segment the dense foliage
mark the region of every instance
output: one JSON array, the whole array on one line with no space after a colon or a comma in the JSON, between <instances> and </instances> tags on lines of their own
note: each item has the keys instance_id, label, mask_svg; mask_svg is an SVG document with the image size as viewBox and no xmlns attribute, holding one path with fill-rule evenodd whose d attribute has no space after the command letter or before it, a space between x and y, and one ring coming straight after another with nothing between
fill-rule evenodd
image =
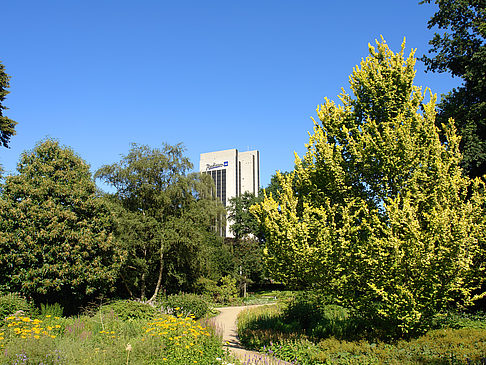
<instances>
[{"instance_id":1,"label":"dense foliage","mask_svg":"<svg viewBox=\"0 0 486 365\"><path fill-rule=\"evenodd\" d=\"M155 318L161 315L161 311L154 306L147 303L140 302L131 300L117 300L110 303L103 305L95 310L99 313L93 313L96 315L113 316L124 321L131 320L150 320Z\"/></svg>"},{"instance_id":2,"label":"dense foliage","mask_svg":"<svg viewBox=\"0 0 486 365\"><path fill-rule=\"evenodd\" d=\"M8 293L6 294L0 295L0 318L4 318L10 315L19 311L23 312L25 314L32 314L35 310L34 305L26 299L17 293Z\"/></svg>"},{"instance_id":3,"label":"dense foliage","mask_svg":"<svg viewBox=\"0 0 486 365\"><path fill-rule=\"evenodd\" d=\"M212 197L211 190L213 186L211 176L195 173L187 173L193 166L183 154L184 148L180 145L166 145L161 149L140 146L134 144L128 154L118 163L104 166L98 170L95 176L116 188L116 193L109 197L113 210L117 212L118 222L118 241L122 248L128 252L128 259L121 272L121 279L126 290L131 297L148 298L153 301L161 291L177 292L181 290L189 290L199 276L204 274L212 247L217 245L217 238L211 230L212 220L222 214L223 207Z\"/></svg>"},{"instance_id":4,"label":"dense foliage","mask_svg":"<svg viewBox=\"0 0 486 365\"><path fill-rule=\"evenodd\" d=\"M86 300L110 290L117 277L122 256L114 249L113 238L114 220L106 204L95 194L96 188L87 164L70 149L59 145L57 141L47 139L39 144L31 151L23 154L17 168L19 174L6 177L0 201L0 282L4 285L3 289L18 292L34 298L36 302L61 302L71 310L78 307Z\"/></svg>"},{"instance_id":5,"label":"dense foliage","mask_svg":"<svg viewBox=\"0 0 486 365\"><path fill-rule=\"evenodd\" d=\"M238 196L231 198L227 207L227 215L228 221L231 225L230 229L234 236L233 238L228 238L224 241L230 246L232 255L233 272L235 276L239 276L240 288L240 295L246 296L248 285L258 286L264 282L266 273L262 259L263 247L262 243L264 239L262 231L255 216L250 211L251 206L261 202L263 197L263 190L260 195L256 196L250 192L246 192Z\"/></svg>"},{"instance_id":6,"label":"dense foliage","mask_svg":"<svg viewBox=\"0 0 486 365\"><path fill-rule=\"evenodd\" d=\"M471 181L462 174L457 136L452 122L442 127L445 141L441 142L435 123L435 97L425 104L422 89L413 85L415 59L412 52L408 58L404 58L404 47L395 55L382 40L375 48L370 46L370 55L355 69L350 78L350 86L355 98L344 92L339 96L343 106L328 100L317 109L320 123L316 123L303 159L297 158L295 171L280 178L283 189L277 200L266 195L264 202L252 208L264 229L268 262L276 279L299 286L317 286L343 304L385 331L390 336L404 336L424 329L433 315L453 304L468 304L484 279L484 246L485 240L484 187L480 180Z\"/></svg>"},{"instance_id":7,"label":"dense foliage","mask_svg":"<svg viewBox=\"0 0 486 365\"><path fill-rule=\"evenodd\" d=\"M459 133L462 137L460 148L464 157L462 164L466 172L472 177L485 175L486 171L486 10L486 2L482 0L435 0L438 10L427 24L429 29L436 27L440 30L429 43L431 47L430 52L434 57L421 57L428 69L435 72L449 72L453 76L461 78L463 83L443 97L438 107L437 125L444 123L451 117L455 120ZM425 0L423 1L430 4L431 0Z\"/></svg>"},{"instance_id":8,"label":"dense foliage","mask_svg":"<svg viewBox=\"0 0 486 365\"><path fill-rule=\"evenodd\" d=\"M229 199L229 204L227 208L227 217L228 221L231 225L230 229L233 234L235 239L239 240L245 237L252 236L257 238L259 233L259 227L258 222L254 216L250 212L250 207L255 204L260 202L261 198L249 192L246 192L238 196L233 197Z\"/></svg>"},{"instance_id":9,"label":"dense foliage","mask_svg":"<svg viewBox=\"0 0 486 365\"><path fill-rule=\"evenodd\" d=\"M208 315L210 310L209 303L205 299L205 298L199 295L188 293L182 293L180 294L170 295L164 298L161 298L158 302L165 310L171 312L176 315L181 313L185 316L191 315L198 319L202 318Z\"/></svg>"},{"instance_id":10,"label":"dense foliage","mask_svg":"<svg viewBox=\"0 0 486 365\"><path fill-rule=\"evenodd\" d=\"M15 135L15 125L18 123L3 115L3 110L8 109L3 104L4 100L9 92L7 89L9 88L9 81L10 77L6 74L4 65L0 61L0 146L7 147L10 140L11 136Z\"/></svg>"}]
</instances>

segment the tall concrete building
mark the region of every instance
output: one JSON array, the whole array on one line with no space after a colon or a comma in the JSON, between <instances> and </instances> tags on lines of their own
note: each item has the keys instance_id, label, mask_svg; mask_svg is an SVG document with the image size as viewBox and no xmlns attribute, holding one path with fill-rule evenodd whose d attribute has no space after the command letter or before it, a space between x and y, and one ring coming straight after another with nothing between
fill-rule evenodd
<instances>
[{"instance_id":1,"label":"tall concrete building","mask_svg":"<svg viewBox=\"0 0 486 365\"><path fill-rule=\"evenodd\" d=\"M217 196L225 207L229 205L229 201L232 197L239 196L245 192L250 192L258 196L258 192L260 184L260 166L259 151L255 150L252 151L240 152L236 149L230 149L221 151L202 153L200 156L200 172L210 174L215 182ZM228 222L224 231L226 237L233 237L229 229L231 222Z\"/></svg>"}]
</instances>

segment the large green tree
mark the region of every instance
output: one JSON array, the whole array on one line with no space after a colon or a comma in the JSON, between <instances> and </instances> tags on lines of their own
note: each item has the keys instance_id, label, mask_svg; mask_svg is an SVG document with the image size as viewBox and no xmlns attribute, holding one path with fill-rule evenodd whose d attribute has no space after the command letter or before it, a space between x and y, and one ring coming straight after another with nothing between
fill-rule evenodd
<instances>
[{"instance_id":1,"label":"large green tree","mask_svg":"<svg viewBox=\"0 0 486 365\"><path fill-rule=\"evenodd\" d=\"M262 257L262 239L263 239L257 219L250 211L251 206L262 201L262 195L256 196L252 193L248 192L242 194L231 198L227 207L227 218L230 225L230 229L234 236L233 238L226 238L225 242L229 245L232 255L233 271L233 275L240 276L240 283L243 295L246 295L246 289L248 283L258 284L262 282L264 275L264 269Z\"/></svg>"},{"instance_id":2,"label":"large green tree","mask_svg":"<svg viewBox=\"0 0 486 365\"><path fill-rule=\"evenodd\" d=\"M233 197L229 200L229 204L226 209L227 211L227 218L230 225L231 223L230 229L236 240L251 237L260 241L264 240L263 234L256 218L250 211L251 206L260 203L263 199L264 193L268 196L272 195L275 200L282 190L282 185L281 187L279 177L276 173L271 176L269 185L263 189L261 188L258 196L249 192L245 192L238 196ZM288 172L279 172L280 175L288 175Z\"/></svg>"},{"instance_id":3,"label":"large green tree","mask_svg":"<svg viewBox=\"0 0 486 365\"><path fill-rule=\"evenodd\" d=\"M428 22L428 28L437 27L441 32L435 34L430 42L431 48L429 52L432 57L424 56L422 58L428 70L436 72L448 72L455 77L461 78L463 82L461 86L454 89L444 96L438 105L439 113L436 120L439 127L441 123L446 123L449 118L454 118L458 131L461 136L460 149L463 155L462 165L470 177L483 176L486 172L486 0L434 0L439 9ZM421 2L430 4L431 0L426 0Z\"/></svg>"},{"instance_id":4,"label":"large green tree","mask_svg":"<svg viewBox=\"0 0 486 365\"><path fill-rule=\"evenodd\" d=\"M459 141L452 121L442 127L445 141L441 142L436 124L435 95L426 102L421 88L413 85L415 59L412 53L405 59L404 48L395 55L383 40L370 49L370 55L357 66L350 77L350 87L354 96L344 92L339 96L342 106L328 100L316 110L321 123L316 123L303 159L297 158L295 171L279 178L282 189L277 199L267 196L262 203L252 208L264 230L267 258L273 278L302 287L318 287L380 328L386 328L391 336L406 336L423 328L434 314L455 303L469 304L484 279L485 270L483 258L485 238L484 184L478 179L472 181L463 175L460 165Z\"/></svg>"},{"instance_id":5,"label":"large green tree","mask_svg":"<svg viewBox=\"0 0 486 365\"><path fill-rule=\"evenodd\" d=\"M210 176L197 173L187 173L193 166L185 155L183 145L164 145L162 149L153 148L134 144L128 154L118 163L104 166L96 172L95 176L113 186L117 191L110 198L118 207L118 233L120 244L130 254L121 274L125 287L131 295L154 300L161 290L177 291L190 288L201 272L206 259L204 252L206 243L213 241L214 235L210 228L214 219L223 213L224 208L211 197L214 186Z\"/></svg>"},{"instance_id":6,"label":"large green tree","mask_svg":"<svg viewBox=\"0 0 486 365\"><path fill-rule=\"evenodd\" d=\"M272 194L275 198L276 197L280 194L277 194L282 190L282 186L280 184L280 180L277 174L278 173L276 173L271 176L271 177L269 185L262 191L260 195L264 195L262 194L264 193L268 195ZM287 172L282 172L281 171L277 172L281 175L286 175L289 173Z\"/></svg>"},{"instance_id":7,"label":"large green tree","mask_svg":"<svg viewBox=\"0 0 486 365\"><path fill-rule=\"evenodd\" d=\"M249 192L246 192L241 195L233 197L229 200L229 205L227 208L227 218L230 224L231 224L230 229L234 236L238 240L243 238L246 236L252 235L255 237L259 237L258 233L259 226L257 220L250 212L250 207L255 204L261 201L261 198Z\"/></svg>"},{"instance_id":8,"label":"large green tree","mask_svg":"<svg viewBox=\"0 0 486 365\"><path fill-rule=\"evenodd\" d=\"M19 292L32 297L38 302L60 302L67 306L66 310L74 310L87 300L110 290L117 277L122 257L114 248L113 240L114 218L105 204L95 193L96 189L87 164L70 149L59 145L57 141L47 139L39 144L31 151L23 153L17 168L18 175L7 176L1 190L2 194L0 201L0 280L5 289Z\"/></svg>"},{"instance_id":9,"label":"large green tree","mask_svg":"<svg viewBox=\"0 0 486 365\"><path fill-rule=\"evenodd\" d=\"M3 110L8 109L3 104L4 101L9 92L7 89L9 88L9 80L10 78L5 71L4 65L0 61L0 146L7 147L11 136L15 135L15 125L18 123L3 115Z\"/></svg>"}]
</instances>

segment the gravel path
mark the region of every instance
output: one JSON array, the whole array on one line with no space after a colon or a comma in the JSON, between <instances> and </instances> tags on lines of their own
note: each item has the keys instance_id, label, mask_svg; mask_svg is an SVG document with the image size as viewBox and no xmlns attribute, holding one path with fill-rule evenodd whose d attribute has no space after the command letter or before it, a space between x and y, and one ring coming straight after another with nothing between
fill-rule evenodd
<instances>
[{"instance_id":1,"label":"gravel path","mask_svg":"<svg viewBox=\"0 0 486 365\"><path fill-rule=\"evenodd\" d=\"M241 360L243 364L252 364L250 365L259 364L279 364L283 365L288 363L265 355L257 352L248 350L243 347L238 339L237 330L237 316L242 310L254 307L261 306L261 305L249 306L227 307L217 309L221 313L215 317L215 323L222 331L222 337L225 347L229 349L234 356Z\"/></svg>"}]
</instances>

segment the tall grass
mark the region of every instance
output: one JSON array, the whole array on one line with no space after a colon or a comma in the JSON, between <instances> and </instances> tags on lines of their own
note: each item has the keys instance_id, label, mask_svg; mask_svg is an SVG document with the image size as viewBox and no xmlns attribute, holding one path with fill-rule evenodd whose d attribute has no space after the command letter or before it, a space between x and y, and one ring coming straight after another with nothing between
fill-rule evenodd
<instances>
[{"instance_id":1,"label":"tall grass","mask_svg":"<svg viewBox=\"0 0 486 365\"><path fill-rule=\"evenodd\" d=\"M260 307L246 309L239 313L237 325L239 339L244 346L251 349L259 349L273 342L292 339L300 339L304 334L295 324L282 322L282 304L268 305Z\"/></svg>"}]
</instances>

